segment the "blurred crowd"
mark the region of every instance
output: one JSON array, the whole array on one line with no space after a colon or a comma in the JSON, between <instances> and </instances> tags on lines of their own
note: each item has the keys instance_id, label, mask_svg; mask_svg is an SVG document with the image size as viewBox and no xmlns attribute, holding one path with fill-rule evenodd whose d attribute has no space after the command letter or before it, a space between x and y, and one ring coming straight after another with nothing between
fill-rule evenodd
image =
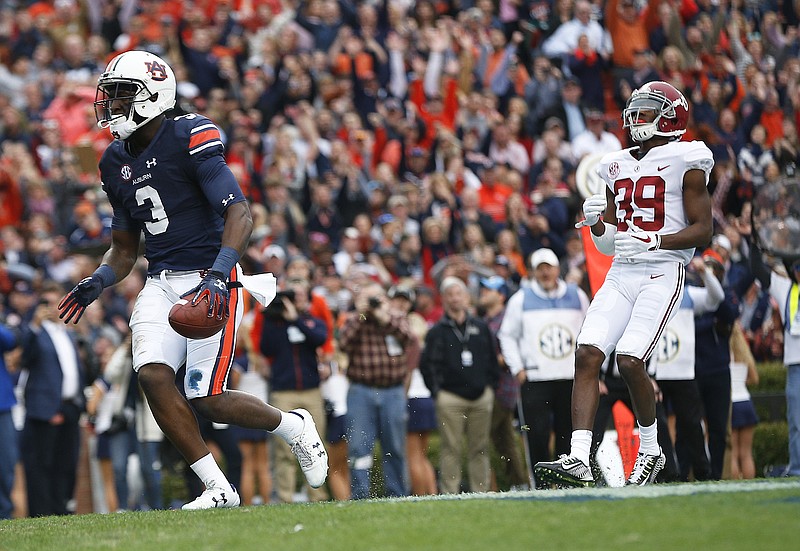
<instances>
[{"instance_id":1,"label":"blurred crowd","mask_svg":"<svg viewBox=\"0 0 800 551\"><path fill-rule=\"evenodd\" d=\"M206 114L222 131L227 160L251 204L255 228L242 264L246 273L274 272L281 288L316 297L318 311L327 311L329 334L317 357L322 381L345 371L348 361L337 338L362 291L371 285L413 298L411 305L430 328L442 317L441 283L453 276L466 284L469 312L481 314L479 296L486 285L508 298L535 277L530 255L547 248L557 257L560 277L591 295L581 237L572 227L580 217L580 164L587 156L630 146L619 116L631 91L649 80L668 80L691 101L691 118L686 138L702 140L715 152L711 182L716 233L711 249L723 270L720 279L740 303L738 322L756 360L780 359L783 333L774 301L755 284L747 269L750 201L758 187L794 175L800 155L800 46L797 1L689 0L371 0L360 2L345 0L1 0L0 9L0 281L3 325L15 327L46 325L55 310L42 296L56 287L66 291L95 268L110 242L110 209L98 180L97 162L112 136L97 127L93 107L97 78L114 55L132 48L149 50L169 61L179 81L176 111ZM82 323L67 330L79 357L82 384L96 392L70 396L81 409L98 407L99 396L114 387L121 395L109 420L127 411L130 422L137 410L136 386L104 376L115 352L129 346L127 320L147 269L144 264L89 308ZM252 310L242 341L239 371L270 380L275 374L260 338L266 314ZM27 371L23 353L6 358L16 388L18 373ZM264 464L263 442L245 454L247 464ZM336 484L333 473L329 489L335 498L350 497L349 483ZM261 491L268 502L272 483L262 471ZM290 500L293 488L281 490L281 500ZM339 469L348 468L344 449ZM139 442L158 441L139 433ZM328 416L338 401L329 398ZM246 466L242 476L257 476Z\"/></svg>"}]
</instances>

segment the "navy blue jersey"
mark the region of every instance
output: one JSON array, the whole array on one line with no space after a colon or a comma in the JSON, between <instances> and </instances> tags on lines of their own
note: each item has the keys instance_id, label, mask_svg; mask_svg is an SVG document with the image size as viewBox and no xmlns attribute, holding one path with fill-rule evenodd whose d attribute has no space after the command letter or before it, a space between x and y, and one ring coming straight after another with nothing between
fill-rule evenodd
<instances>
[{"instance_id":1,"label":"navy blue jersey","mask_svg":"<svg viewBox=\"0 0 800 551\"><path fill-rule=\"evenodd\" d=\"M218 128L208 119L200 115L190 114L164 120L155 137L145 150L135 157L128 152L123 141L115 140L105 151L99 165L103 187L113 208L112 229L124 231L145 231L145 255L149 263L148 272L152 274L165 270L192 270L210 268L220 250L225 208L246 199L223 157L223 146Z\"/></svg>"}]
</instances>

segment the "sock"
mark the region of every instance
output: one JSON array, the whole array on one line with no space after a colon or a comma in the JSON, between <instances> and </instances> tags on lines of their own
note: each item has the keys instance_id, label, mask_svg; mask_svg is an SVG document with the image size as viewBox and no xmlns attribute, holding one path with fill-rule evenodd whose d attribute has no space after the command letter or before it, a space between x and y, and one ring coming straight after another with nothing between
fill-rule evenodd
<instances>
[{"instance_id":1,"label":"sock","mask_svg":"<svg viewBox=\"0 0 800 551\"><path fill-rule=\"evenodd\" d=\"M655 422L651 425L646 427L639 424L639 437L640 443L638 452L650 455L660 455L660 448L657 441L657 422Z\"/></svg>"},{"instance_id":2,"label":"sock","mask_svg":"<svg viewBox=\"0 0 800 551\"><path fill-rule=\"evenodd\" d=\"M285 412L281 411L281 420L276 428L271 432L283 438L285 441L290 442L300 435L304 427L304 421L301 415L293 412Z\"/></svg>"},{"instance_id":3,"label":"sock","mask_svg":"<svg viewBox=\"0 0 800 551\"><path fill-rule=\"evenodd\" d=\"M571 443L571 455L581 460L585 465L589 466L589 458L592 439L592 431L588 430L575 430L572 432Z\"/></svg>"},{"instance_id":4,"label":"sock","mask_svg":"<svg viewBox=\"0 0 800 551\"><path fill-rule=\"evenodd\" d=\"M190 465L191 468L204 484L206 488L210 488L215 487L220 488L231 487L230 483L217 464L211 453L210 453Z\"/></svg>"}]
</instances>

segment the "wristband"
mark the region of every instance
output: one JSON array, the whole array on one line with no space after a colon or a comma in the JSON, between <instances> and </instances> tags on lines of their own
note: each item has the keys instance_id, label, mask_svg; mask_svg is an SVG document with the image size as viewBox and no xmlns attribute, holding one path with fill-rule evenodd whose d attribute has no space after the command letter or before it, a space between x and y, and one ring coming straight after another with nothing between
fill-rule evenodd
<instances>
[{"instance_id":1,"label":"wristband","mask_svg":"<svg viewBox=\"0 0 800 551\"><path fill-rule=\"evenodd\" d=\"M224 274L224 280L226 280L239 259L239 253L231 247L223 246L219 252L214 263L211 268L211 272L219 272Z\"/></svg>"},{"instance_id":2,"label":"wristband","mask_svg":"<svg viewBox=\"0 0 800 551\"><path fill-rule=\"evenodd\" d=\"M607 256L612 256L615 254L614 237L617 231L617 227L603 221L605 228L604 232L600 237L591 232L590 233L593 241L598 251Z\"/></svg>"},{"instance_id":3,"label":"wristband","mask_svg":"<svg viewBox=\"0 0 800 551\"><path fill-rule=\"evenodd\" d=\"M105 264L101 264L95 271L92 277L97 276L104 288L108 287L112 285L116 282L116 276L113 270L109 265Z\"/></svg>"}]
</instances>

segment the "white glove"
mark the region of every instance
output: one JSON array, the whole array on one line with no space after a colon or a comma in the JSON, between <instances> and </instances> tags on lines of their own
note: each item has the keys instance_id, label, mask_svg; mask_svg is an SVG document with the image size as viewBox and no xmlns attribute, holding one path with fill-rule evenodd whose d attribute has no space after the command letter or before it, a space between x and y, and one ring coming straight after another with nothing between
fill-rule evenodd
<instances>
[{"instance_id":1,"label":"white glove","mask_svg":"<svg viewBox=\"0 0 800 551\"><path fill-rule=\"evenodd\" d=\"M607 205L606 197L605 194L595 194L585 199L583 206L583 211L585 219L575 224L575 228L579 228L583 226L594 226L599 220L601 215L605 213Z\"/></svg>"},{"instance_id":2,"label":"white glove","mask_svg":"<svg viewBox=\"0 0 800 551\"><path fill-rule=\"evenodd\" d=\"M654 232L647 232L639 229L632 221L628 220L626 221L630 231L626 232L617 232L615 235L615 251L617 255L623 258L628 258L644 252L659 250L661 243L661 236Z\"/></svg>"}]
</instances>

